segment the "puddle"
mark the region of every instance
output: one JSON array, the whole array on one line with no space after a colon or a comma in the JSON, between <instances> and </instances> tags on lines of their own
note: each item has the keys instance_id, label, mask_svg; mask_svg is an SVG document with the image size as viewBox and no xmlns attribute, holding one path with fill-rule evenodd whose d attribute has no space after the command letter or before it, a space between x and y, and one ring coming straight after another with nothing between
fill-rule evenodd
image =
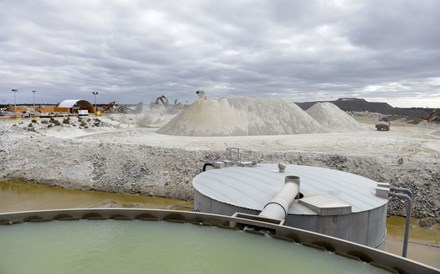
<instances>
[{"instance_id":1,"label":"puddle","mask_svg":"<svg viewBox=\"0 0 440 274\"><path fill-rule=\"evenodd\" d=\"M90 191L86 191L65 189L34 183L13 179L2 179L0 182L0 212L8 212L32 210L54 209L75 208L121 207L126 208L149 208L160 209L191 210L193 207L193 202L164 198L151 197L136 195Z\"/></svg>"},{"instance_id":2,"label":"puddle","mask_svg":"<svg viewBox=\"0 0 440 274\"><path fill-rule=\"evenodd\" d=\"M411 221L409 236L410 236L407 253L408 258L440 269L440 225L438 224L430 228L417 226L417 219L412 218ZM401 256L402 255L403 239L405 224L405 218L399 217L387 217L387 237L385 243L385 251Z\"/></svg>"}]
</instances>

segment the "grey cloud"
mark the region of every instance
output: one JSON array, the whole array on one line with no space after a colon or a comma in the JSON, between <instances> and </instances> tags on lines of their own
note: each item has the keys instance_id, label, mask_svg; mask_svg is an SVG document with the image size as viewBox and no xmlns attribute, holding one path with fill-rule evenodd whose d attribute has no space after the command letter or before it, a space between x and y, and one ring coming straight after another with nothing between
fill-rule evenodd
<instances>
[{"instance_id":1,"label":"grey cloud","mask_svg":"<svg viewBox=\"0 0 440 274\"><path fill-rule=\"evenodd\" d=\"M386 100L403 96L419 98L440 96L439 77L440 5L431 0L413 1L272 1L223 1L219 2L187 1L177 4L173 1L23 1L0 1L0 96L9 100L11 87L23 90L23 100L31 100L30 90L39 89L40 100L59 101L67 97L88 98L92 90L101 90L99 100L126 103L152 100L160 94L193 101L195 89L204 88L210 97L231 96L277 96L299 101L358 96Z\"/></svg>"},{"instance_id":2,"label":"grey cloud","mask_svg":"<svg viewBox=\"0 0 440 274\"><path fill-rule=\"evenodd\" d=\"M440 30L438 27L440 24L440 6L437 1L428 1L374 1L372 5L365 8L357 13L357 17L353 20L356 27L349 30L349 35L354 43L365 46L375 48L379 50L388 49L432 49L440 46Z\"/></svg>"}]
</instances>

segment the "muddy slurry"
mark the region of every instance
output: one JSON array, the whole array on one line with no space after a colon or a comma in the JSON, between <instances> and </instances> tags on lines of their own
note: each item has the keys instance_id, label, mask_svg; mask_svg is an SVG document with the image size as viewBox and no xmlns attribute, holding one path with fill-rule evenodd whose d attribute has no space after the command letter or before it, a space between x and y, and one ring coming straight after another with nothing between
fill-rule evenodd
<instances>
[{"instance_id":1,"label":"muddy slurry","mask_svg":"<svg viewBox=\"0 0 440 274\"><path fill-rule=\"evenodd\" d=\"M149 208L182 210L190 210L194 207L192 201L185 201L173 199L116 193L112 193L95 191L86 191L66 189L15 179L0 179L0 212L4 213L9 212L35 210L54 209L77 208Z\"/></svg>"}]
</instances>

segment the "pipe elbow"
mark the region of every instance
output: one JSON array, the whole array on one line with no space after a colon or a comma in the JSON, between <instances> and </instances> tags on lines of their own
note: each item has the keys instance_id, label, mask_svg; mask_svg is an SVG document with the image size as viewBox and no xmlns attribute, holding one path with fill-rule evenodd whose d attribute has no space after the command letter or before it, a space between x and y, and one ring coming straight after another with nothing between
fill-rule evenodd
<instances>
[{"instance_id":1,"label":"pipe elbow","mask_svg":"<svg viewBox=\"0 0 440 274\"><path fill-rule=\"evenodd\" d=\"M206 171L206 167L209 166L215 167L214 166L212 163L206 163L203 165L203 169L202 169L204 173Z\"/></svg>"}]
</instances>

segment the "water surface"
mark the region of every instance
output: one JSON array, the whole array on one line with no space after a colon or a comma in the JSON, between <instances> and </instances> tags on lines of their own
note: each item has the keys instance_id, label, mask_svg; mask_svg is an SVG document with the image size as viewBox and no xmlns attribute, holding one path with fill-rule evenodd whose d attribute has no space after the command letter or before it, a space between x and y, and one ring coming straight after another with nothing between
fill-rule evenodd
<instances>
[{"instance_id":1,"label":"water surface","mask_svg":"<svg viewBox=\"0 0 440 274\"><path fill-rule=\"evenodd\" d=\"M15 179L2 179L0 182L0 212L53 209L74 208L107 207L123 207L191 210L193 207L193 201L183 201L179 200L138 195L122 194L64 189ZM440 224L430 228L423 228L417 225L417 220L412 218L412 223L410 231L410 240L408 250L408 258L439 268L440 268ZM402 252L405 219L398 217L389 217L387 220L387 228L388 234L385 243L385 251L401 256Z\"/></svg>"},{"instance_id":2,"label":"water surface","mask_svg":"<svg viewBox=\"0 0 440 274\"><path fill-rule=\"evenodd\" d=\"M64 274L115 273L226 273L330 273L389 273L382 269L374 267L369 264L297 244L238 231L196 225L146 221L117 221L113 220L97 221L79 220L81 221L55 221L43 223L25 223L8 226L0 226L0 273Z\"/></svg>"}]
</instances>

